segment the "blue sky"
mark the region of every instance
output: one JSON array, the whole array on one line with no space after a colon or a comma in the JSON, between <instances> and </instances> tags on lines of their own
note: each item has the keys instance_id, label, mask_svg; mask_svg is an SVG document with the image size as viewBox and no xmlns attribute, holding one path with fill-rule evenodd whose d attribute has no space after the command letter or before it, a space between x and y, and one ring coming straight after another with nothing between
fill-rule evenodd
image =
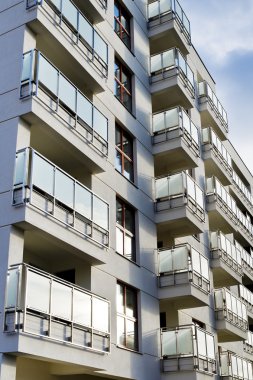
<instances>
[{"instance_id":1,"label":"blue sky","mask_svg":"<svg viewBox=\"0 0 253 380\"><path fill-rule=\"evenodd\" d=\"M216 83L216 91L219 99L228 113L229 127L229 139L237 150L247 166L253 174L253 0L178 0L191 22L191 32L193 44L199 53L214 79Z\"/></svg>"}]
</instances>

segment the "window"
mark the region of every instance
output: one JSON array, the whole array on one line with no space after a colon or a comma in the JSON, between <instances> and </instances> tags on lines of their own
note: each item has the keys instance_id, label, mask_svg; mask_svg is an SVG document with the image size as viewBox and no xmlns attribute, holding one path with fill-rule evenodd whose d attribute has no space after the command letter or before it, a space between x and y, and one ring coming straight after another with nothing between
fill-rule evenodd
<instances>
[{"instance_id":1,"label":"window","mask_svg":"<svg viewBox=\"0 0 253 380\"><path fill-rule=\"evenodd\" d=\"M114 29L119 38L120 38L129 49L131 48L130 24L130 20L131 16L130 15L124 7L116 0L115 0L114 5Z\"/></svg>"},{"instance_id":2,"label":"window","mask_svg":"<svg viewBox=\"0 0 253 380\"><path fill-rule=\"evenodd\" d=\"M121 103L131 112L132 110L132 103L131 84L131 75L129 71L127 69L119 60L115 59L115 89L114 94Z\"/></svg>"},{"instance_id":3,"label":"window","mask_svg":"<svg viewBox=\"0 0 253 380\"><path fill-rule=\"evenodd\" d=\"M124 284L118 283L117 286L117 344L136 351L138 350L138 337L137 314L137 291L134 289Z\"/></svg>"},{"instance_id":4,"label":"window","mask_svg":"<svg viewBox=\"0 0 253 380\"><path fill-rule=\"evenodd\" d=\"M133 162L133 142L131 136L120 127L116 124L115 138L116 152L116 159L115 166L118 171L128 179L133 182L134 181Z\"/></svg>"},{"instance_id":5,"label":"window","mask_svg":"<svg viewBox=\"0 0 253 380\"><path fill-rule=\"evenodd\" d=\"M135 261L135 241L134 237L135 225L135 214L133 209L121 200L117 198L116 203L116 251L120 254L133 261Z\"/></svg>"}]
</instances>

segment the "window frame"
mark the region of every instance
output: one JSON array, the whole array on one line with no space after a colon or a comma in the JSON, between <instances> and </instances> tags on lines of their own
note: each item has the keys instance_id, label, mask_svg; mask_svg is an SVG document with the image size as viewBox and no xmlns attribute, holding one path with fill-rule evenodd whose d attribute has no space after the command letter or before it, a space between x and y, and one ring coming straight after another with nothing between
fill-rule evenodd
<instances>
[{"instance_id":1,"label":"window frame","mask_svg":"<svg viewBox=\"0 0 253 380\"><path fill-rule=\"evenodd\" d=\"M131 51L131 44L132 46L131 39L131 20L132 16L131 15L126 8L126 7L121 4L118 0L114 0L114 10L115 8L116 6L119 13L119 17L116 16L114 11L114 30L117 35L128 49ZM122 22L122 17L124 17L129 27L129 30L126 29ZM117 24L119 28L119 33L115 27L116 23ZM127 44L125 41L123 37L124 33L126 36Z\"/></svg>"},{"instance_id":2,"label":"window frame","mask_svg":"<svg viewBox=\"0 0 253 380\"><path fill-rule=\"evenodd\" d=\"M127 132L117 123L115 125L115 161L117 158L117 154L120 154L121 169L120 171L116 166L115 169L128 180L134 183L135 176L134 171L134 144L132 136ZM131 147L132 155L130 156L124 152L124 139L126 139L131 145ZM127 163L131 165L131 172L129 172L129 178L124 174L125 170L125 162L129 162ZM117 132L121 133L120 134L120 147L117 146Z\"/></svg>"},{"instance_id":3,"label":"window frame","mask_svg":"<svg viewBox=\"0 0 253 380\"><path fill-rule=\"evenodd\" d=\"M124 321L124 344L119 343L119 339L118 332L119 334L118 327L117 328L117 346L123 348L133 351L139 351L139 337L138 314L138 290L131 286L119 281L117 281L116 287L116 297L118 297L118 287L122 287L123 289L123 312L119 311L118 308L118 300L117 298L116 305L117 321L118 323L118 318L122 319L123 317ZM133 322L135 327L134 332L134 345L133 343L134 348L128 346L127 343L127 321ZM129 291L130 290L134 295L134 299L133 316L131 316L127 315L127 291Z\"/></svg>"},{"instance_id":4,"label":"window frame","mask_svg":"<svg viewBox=\"0 0 253 380\"><path fill-rule=\"evenodd\" d=\"M136 235L135 231L136 227L135 218L135 210L125 202L121 199L118 197L116 197L116 249L115 249L118 254L135 263L136 263ZM132 221L133 227L132 231L128 230L126 227L126 209L132 213ZM120 253L117 249L117 230L119 230L122 234L123 238L122 251L124 253ZM126 254L125 250L127 237L132 239L131 240L132 247L131 254L131 258ZM121 219L122 224L119 223L117 219L117 209L118 211L117 203L120 203L122 208L122 221Z\"/></svg>"},{"instance_id":5,"label":"window frame","mask_svg":"<svg viewBox=\"0 0 253 380\"><path fill-rule=\"evenodd\" d=\"M124 64L116 57L115 56L114 66L114 80L116 87L120 89L119 94L119 96L117 96L117 91L114 91L114 95L127 110L132 113L132 108L133 110L132 103L132 98L133 100L132 91L132 74L125 64ZM129 91L125 86L122 77L123 79L123 73L126 77L129 85L130 89ZM124 100L124 96L125 92L129 100L129 107L125 104ZM115 75L116 71L115 66L117 66L119 71L119 78Z\"/></svg>"}]
</instances>

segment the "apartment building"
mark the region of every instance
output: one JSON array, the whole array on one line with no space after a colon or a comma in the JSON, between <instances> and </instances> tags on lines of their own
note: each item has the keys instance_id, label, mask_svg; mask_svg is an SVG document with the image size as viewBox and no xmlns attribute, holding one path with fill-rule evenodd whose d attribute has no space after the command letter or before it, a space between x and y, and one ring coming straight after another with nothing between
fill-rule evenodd
<instances>
[{"instance_id":1,"label":"apartment building","mask_svg":"<svg viewBox=\"0 0 253 380\"><path fill-rule=\"evenodd\" d=\"M93 380L106 378L119 379L252 380L253 340L253 194L253 177L228 139L228 117L216 93L214 80L196 51L191 36L190 22L178 0L2 0L0 4L0 255L0 380Z\"/></svg>"}]
</instances>

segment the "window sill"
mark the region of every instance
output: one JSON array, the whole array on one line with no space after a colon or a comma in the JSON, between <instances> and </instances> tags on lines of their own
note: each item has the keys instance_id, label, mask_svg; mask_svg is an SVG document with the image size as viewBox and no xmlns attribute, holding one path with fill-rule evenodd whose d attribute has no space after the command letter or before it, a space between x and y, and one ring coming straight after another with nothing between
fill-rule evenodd
<instances>
[{"instance_id":1,"label":"window sill","mask_svg":"<svg viewBox=\"0 0 253 380\"><path fill-rule=\"evenodd\" d=\"M126 180L137 189L139 189L139 188L134 182L130 180L125 176L124 177L124 173L123 175L119 170L115 168L115 171L122 177Z\"/></svg>"},{"instance_id":2,"label":"window sill","mask_svg":"<svg viewBox=\"0 0 253 380\"><path fill-rule=\"evenodd\" d=\"M116 347L120 349L128 351L136 354L143 355L143 354L142 352L131 349L124 346L118 345L117 343Z\"/></svg>"},{"instance_id":3,"label":"window sill","mask_svg":"<svg viewBox=\"0 0 253 380\"><path fill-rule=\"evenodd\" d=\"M116 95L113 96L117 99L117 100L124 108L125 109L132 115L135 120L136 118L136 117L131 110L130 110L120 101Z\"/></svg>"},{"instance_id":4,"label":"window sill","mask_svg":"<svg viewBox=\"0 0 253 380\"><path fill-rule=\"evenodd\" d=\"M129 262L135 265L140 268L141 267L140 264L135 261L132 260L123 255L115 250L115 253Z\"/></svg>"}]
</instances>

